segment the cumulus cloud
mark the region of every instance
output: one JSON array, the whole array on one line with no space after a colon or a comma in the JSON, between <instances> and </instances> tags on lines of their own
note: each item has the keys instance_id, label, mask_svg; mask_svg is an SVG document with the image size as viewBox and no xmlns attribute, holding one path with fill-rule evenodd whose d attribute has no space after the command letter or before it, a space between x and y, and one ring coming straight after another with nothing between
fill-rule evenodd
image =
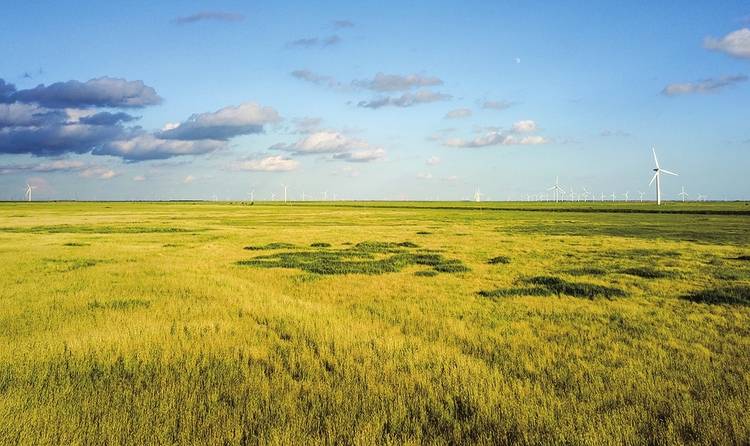
<instances>
[{"instance_id":1,"label":"cumulus cloud","mask_svg":"<svg viewBox=\"0 0 750 446\"><path fill-rule=\"evenodd\" d=\"M191 116L184 122L158 133L158 137L163 139L196 140L210 139L223 141L236 136L258 133L262 132L265 124L277 122L281 119L275 109L268 107L264 107L252 102L248 102L235 106L226 107L214 112L195 114Z\"/></svg>"},{"instance_id":2,"label":"cumulus cloud","mask_svg":"<svg viewBox=\"0 0 750 446\"><path fill-rule=\"evenodd\" d=\"M332 46L339 44L341 40L340 36L336 35L329 35L331 36L320 38L316 37L302 38L292 41L287 44L288 47L297 48L307 49L318 48L324 48Z\"/></svg>"},{"instance_id":3,"label":"cumulus cloud","mask_svg":"<svg viewBox=\"0 0 750 446\"><path fill-rule=\"evenodd\" d=\"M532 119L515 122L510 131L492 130L485 133L472 139L451 138L443 142L445 146L457 148L474 148L505 145L533 145L544 144L548 142L544 137L536 135L524 135L537 129L536 123Z\"/></svg>"},{"instance_id":4,"label":"cumulus cloud","mask_svg":"<svg viewBox=\"0 0 750 446\"><path fill-rule=\"evenodd\" d=\"M233 167L237 170L248 171L271 172L284 172L296 170L299 166L299 162L293 159L278 155L277 155L260 158L245 160L238 163Z\"/></svg>"},{"instance_id":5,"label":"cumulus cloud","mask_svg":"<svg viewBox=\"0 0 750 446\"><path fill-rule=\"evenodd\" d=\"M427 90L420 90L413 93L408 92L396 97L384 97L375 99L368 101L360 101L357 105L364 108L376 109L388 106L403 107L410 107L416 105L435 102L450 99L450 95L440 93Z\"/></svg>"},{"instance_id":6,"label":"cumulus cloud","mask_svg":"<svg viewBox=\"0 0 750 446\"><path fill-rule=\"evenodd\" d=\"M129 81L119 78L101 77L84 82L74 80L54 83L47 86L42 84L30 89L20 90L4 94L5 102L35 103L41 106L49 108L82 108L101 107L124 108L140 108L161 103L162 99L152 87L145 85L141 80ZM8 90L8 85L3 82L4 86L0 86L0 90Z\"/></svg>"},{"instance_id":7,"label":"cumulus cloud","mask_svg":"<svg viewBox=\"0 0 750 446\"><path fill-rule=\"evenodd\" d=\"M450 111L446 114L444 118L449 119L455 119L468 117L472 115L472 111L470 109L466 108L458 108L460 109L455 109Z\"/></svg>"},{"instance_id":8,"label":"cumulus cloud","mask_svg":"<svg viewBox=\"0 0 750 446\"><path fill-rule=\"evenodd\" d=\"M31 154L39 156L57 156L67 153L85 153L102 144L125 135L125 130L119 126L94 126L75 123L57 123L48 125L38 126L10 127L0 128L0 153L11 154Z\"/></svg>"},{"instance_id":9,"label":"cumulus cloud","mask_svg":"<svg viewBox=\"0 0 750 446\"><path fill-rule=\"evenodd\" d=\"M143 133L131 138L108 141L95 148L92 153L96 155L106 155L117 156L131 162L171 158L177 156L207 154L225 148L227 142L218 140L190 140L162 139L148 133Z\"/></svg>"},{"instance_id":10,"label":"cumulus cloud","mask_svg":"<svg viewBox=\"0 0 750 446\"><path fill-rule=\"evenodd\" d=\"M245 17L243 14L231 12L219 11L202 11L197 13L185 16L181 16L174 19L173 22L178 25L182 25L191 24L204 21L233 22L243 21Z\"/></svg>"},{"instance_id":11,"label":"cumulus cloud","mask_svg":"<svg viewBox=\"0 0 750 446\"><path fill-rule=\"evenodd\" d=\"M514 103L507 101L502 101L488 100L483 102L481 106L483 109L500 110L504 110L512 106Z\"/></svg>"},{"instance_id":12,"label":"cumulus cloud","mask_svg":"<svg viewBox=\"0 0 750 446\"><path fill-rule=\"evenodd\" d=\"M707 37L704 41L704 47L710 50L719 51L738 58L750 58L750 29L746 28L743 28L730 33L723 37L718 39L713 37Z\"/></svg>"},{"instance_id":13,"label":"cumulus cloud","mask_svg":"<svg viewBox=\"0 0 750 446\"><path fill-rule=\"evenodd\" d=\"M701 93L715 93L725 88L730 87L748 80L747 75L735 75L733 76L724 76L717 79L710 78L695 82L677 83L667 85L662 91L662 94L669 96L674 96Z\"/></svg>"},{"instance_id":14,"label":"cumulus cloud","mask_svg":"<svg viewBox=\"0 0 750 446\"><path fill-rule=\"evenodd\" d=\"M0 165L0 174L8 174L28 172L41 173L70 172L77 172L81 177L108 180L118 175L115 171L108 167L76 160L68 159L60 159L46 162L28 164Z\"/></svg>"},{"instance_id":15,"label":"cumulus cloud","mask_svg":"<svg viewBox=\"0 0 750 446\"><path fill-rule=\"evenodd\" d=\"M353 81L353 85L362 88L379 92L389 92L404 91L416 88L442 85L444 81L434 76L429 76L416 74L404 75L377 73L373 79L363 80L357 80Z\"/></svg>"},{"instance_id":16,"label":"cumulus cloud","mask_svg":"<svg viewBox=\"0 0 750 446\"><path fill-rule=\"evenodd\" d=\"M440 164L441 160L440 158L436 156L432 156L426 160L426 164L428 165L432 165L432 166Z\"/></svg>"},{"instance_id":17,"label":"cumulus cloud","mask_svg":"<svg viewBox=\"0 0 750 446\"><path fill-rule=\"evenodd\" d=\"M535 121L531 120L522 120L513 124L512 128L514 132L519 133L527 133L535 131L537 128Z\"/></svg>"}]
</instances>

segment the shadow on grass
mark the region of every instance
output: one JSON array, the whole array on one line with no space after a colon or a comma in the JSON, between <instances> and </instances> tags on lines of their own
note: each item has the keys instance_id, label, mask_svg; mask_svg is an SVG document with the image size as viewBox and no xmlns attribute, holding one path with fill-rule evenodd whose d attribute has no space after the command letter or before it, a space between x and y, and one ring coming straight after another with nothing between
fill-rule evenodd
<instances>
[{"instance_id":1,"label":"shadow on grass","mask_svg":"<svg viewBox=\"0 0 750 446\"><path fill-rule=\"evenodd\" d=\"M139 299L118 299L120 300L115 300L103 302L96 300L89 302L88 308L93 310L98 309L123 310L127 310L139 308L146 308L150 307L151 303L150 301Z\"/></svg>"},{"instance_id":2,"label":"shadow on grass","mask_svg":"<svg viewBox=\"0 0 750 446\"><path fill-rule=\"evenodd\" d=\"M497 256L492 258L487 261L488 264L509 264L511 261L510 257L500 255L502 256Z\"/></svg>"},{"instance_id":3,"label":"shadow on grass","mask_svg":"<svg viewBox=\"0 0 750 446\"><path fill-rule=\"evenodd\" d=\"M627 268L620 271L623 274L640 277L641 278L653 279L660 278L669 278L677 276L674 272L661 270L656 269L652 267L634 267L632 268Z\"/></svg>"}]
</instances>

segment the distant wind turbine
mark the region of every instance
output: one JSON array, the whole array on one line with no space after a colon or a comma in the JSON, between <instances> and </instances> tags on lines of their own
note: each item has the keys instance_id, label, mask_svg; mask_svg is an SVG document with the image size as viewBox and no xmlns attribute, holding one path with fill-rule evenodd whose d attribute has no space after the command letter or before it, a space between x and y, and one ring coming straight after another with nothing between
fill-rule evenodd
<instances>
[{"instance_id":1,"label":"distant wind turbine","mask_svg":"<svg viewBox=\"0 0 750 446\"><path fill-rule=\"evenodd\" d=\"M36 187L37 186L33 186L28 183L27 182L26 187L25 196L29 202L32 201L32 192Z\"/></svg>"},{"instance_id":2,"label":"distant wind turbine","mask_svg":"<svg viewBox=\"0 0 750 446\"><path fill-rule=\"evenodd\" d=\"M645 192L640 191L638 192L639 194L640 202L643 202L643 197L645 194Z\"/></svg>"},{"instance_id":3,"label":"distant wind turbine","mask_svg":"<svg viewBox=\"0 0 750 446\"><path fill-rule=\"evenodd\" d=\"M554 200L556 203L560 200L559 199L560 194L564 195L565 191L559 186L559 177L556 177L556 181L554 185L547 189L549 191L553 191L554 196Z\"/></svg>"},{"instance_id":4,"label":"distant wind turbine","mask_svg":"<svg viewBox=\"0 0 750 446\"><path fill-rule=\"evenodd\" d=\"M657 205L661 205L661 197L660 178L662 173L677 176L679 175L665 169L661 169L655 152L655 148L652 147L652 151L654 159L655 164L655 168L653 170L655 173L650 182L649 186L656 180L656 193Z\"/></svg>"},{"instance_id":5,"label":"distant wind turbine","mask_svg":"<svg viewBox=\"0 0 750 446\"><path fill-rule=\"evenodd\" d=\"M682 202L685 202L688 195L685 191L684 186L681 187L681 192L677 195L681 196L682 200Z\"/></svg>"},{"instance_id":6,"label":"distant wind turbine","mask_svg":"<svg viewBox=\"0 0 750 446\"><path fill-rule=\"evenodd\" d=\"M613 192L611 195L612 201L615 202L616 200L616 194Z\"/></svg>"},{"instance_id":7,"label":"distant wind turbine","mask_svg":"<svg viewBox=\"0 0 750 446\"><path fill-rule=\"evenodd\" d=\"M629 191L627 191L622 195L624 195L625 201L626 202L630 201L629 200Z\"/></svg>"},{"instance_id":8,"label":"distant wind turbine","mask_svg":"<svg viewBox=\"0 0 750 446\"><path fill-rule=\"evenodd\" d=\"M589 195L591 195L589 191L584 187L583 186L583 191L582 196L583 194L583 200L584 202L587 201Z\"/></svg>"},{"instance_id":9,"label":"distant wind turbine","mask_svg":"<svg viewBox=\"0 0 750 446\"><path fill-rule=\"evenodd\" d=\"M283 187L284 191L284 202L286 205L287 201L287 185L282 183L281 186Z\"/></svg>"},{"instance_id":10,"label":"distant wind turbine","mask_svg":"<svg viewBox=\"0 0 750 446\"><path fill-rule=\"evenodd\" d=\"M476 188L473 199L475 202L479 202L481 201L482 193L481 193L479 188L477 186L477 190Z\"/></svg>"}]
</instances>

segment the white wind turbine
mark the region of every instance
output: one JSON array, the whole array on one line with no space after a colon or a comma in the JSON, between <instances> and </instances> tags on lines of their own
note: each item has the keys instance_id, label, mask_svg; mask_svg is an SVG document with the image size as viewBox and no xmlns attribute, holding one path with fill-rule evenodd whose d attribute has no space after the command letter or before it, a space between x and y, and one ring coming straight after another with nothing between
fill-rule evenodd
<instances>
[{"instance_id":1,"label":"white wind turbine","mask_svg":"<svg viewBox=\"0 0 750 446\"><path fill-rule=\"evenodd\" d=\"M556 177L556 181L554 185L546 190L551 191L553 191L554 196L554 200L557 204L560 195L564 195L565 193L564 189L562 189L559 185L559 177Z\"/></svg>"},{"instance_id":2,"label":"white wind turbine","mask_svg":"<svg viewBox=\"0 0 750 446\"><path fill-rule=\"evenodd\" d=\"M655 168L653 170L655 173L650 182L649 187L656 179L656 191L657 205L661 205L661 199L660 178L662 173L677 176L679 175L673 172L660 168L657 157L655 152L655 148L652 147L652 151L654 159L655 164Z\"/></svg>"},{"instance_id":3,"label":"white wind turbine","mask_svg":"<svg viewBox=\"0 0 750 446\"><path fill-rule=\"evenodd\" d=\"M643 197L645 194L644 192L640 191L639 192L638 191L639 195L640 202L643 202Z\"/></svg>"},{"instance_id":4,"label":"white wind turbine","mask_svg":"<svg viewBox=\"0 0 750 446\"><path fill-rule=\"evenodd\" d=\"M27 182L26 187L25 196L29 202L32 201L32 192L36 187L37 186L33 186L28 183Z\"/></svg>"},{"instance_id":5,"label":"white wind turbine","mask_svg":"<svg viewBox=\"0 0 750 446\"><path fill-rule=\"evenodd\" d=\"M287 201L287 185L282 183L281 186L283 187L284 193L284 202L286 205Z\"/></svg>"},{"instance_id":6,"label":"white wind turbine","mask_svg":"<svg viewBox=\"0 0 750 446\"><path fill-rule=\"evenodd\" d=\"M584 187L583 186L583 191L582 195L583 197L583 201L586 202L588 198L589 195L591 195L589 191Z\"/></svg>"},{"instance_id":7,"label":"white wind turbine","mask_svg":"<svg viewBox=\"0 0 750 446\"><path fill-rule=\"evenodd\" d=\"M600 197L600 201L604 202L603 201L605 200L605 194L602 192L601 191Z\"/></svg>"},{"instance_id":8,"label":"white wind turbine","mask_svg":"<svg viewBox=\"0 0 750 446\"><path fill-rule=\"evenodd\" d=\"M614 202L616 201L616 195L614 192L611 194L612 202Z\"/></svg>"},{"instance_id":9,"label":"white wind turbine","mask_svg":"<svg viewBox=\"0 0 750 446\"><path fill-rule=\"evenodd\" d=\"M254 190L251 190L248 194L250 197L250 201L253 202L254 202Z\"/></svg>"},{"instance_id":10,"label":"white wind turbine","mask_svg":"<svg viewBox=\"0 0 750 446\"><path fill-rule=\"evenodd\" d=\"M681 196L682 200L682 202L685 202L688 195L685 191L684 186L681 187L681 192L677 195Z\"/></svg>"},{"instance_id":11,"label":"white wind turbine","mask_svg":"<svg viewBox=\"0 0 750 446\"><path fill-rule=\"evenodd\" d=\"M628 202L629 200L629 191L627 191L623 194L624 196L625 202Z\"/></svg>"},{"instance_id":12,"label":"white wind turbine","mask_svg":"<svg viewBox=\"0 0 750 446\"><path fill-rule=\"evenodd\" d=\"M481 200L482 195L483 195L478 187L477 187L474 194L473 199L476 202L480 202Z\"/></svg>"}]
</instances>

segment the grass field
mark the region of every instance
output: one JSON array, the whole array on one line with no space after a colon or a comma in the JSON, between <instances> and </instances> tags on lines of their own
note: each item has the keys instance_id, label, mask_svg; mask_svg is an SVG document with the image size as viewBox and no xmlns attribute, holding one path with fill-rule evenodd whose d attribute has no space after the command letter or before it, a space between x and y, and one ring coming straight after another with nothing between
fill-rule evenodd
<instances>
[{"instance_id":1,"label":"grass field","mask_svg":"<svg viewBox=\"0 0 750 446\"><path fill-rule=\"evenodd\" d=\"M746 203L670 203L658 209L651 204L592 203L307 203L295 205L220 203L0 203L0 444L687 444L749 444L750 438L750 208Z\"/></svg>"}]
</instances>

